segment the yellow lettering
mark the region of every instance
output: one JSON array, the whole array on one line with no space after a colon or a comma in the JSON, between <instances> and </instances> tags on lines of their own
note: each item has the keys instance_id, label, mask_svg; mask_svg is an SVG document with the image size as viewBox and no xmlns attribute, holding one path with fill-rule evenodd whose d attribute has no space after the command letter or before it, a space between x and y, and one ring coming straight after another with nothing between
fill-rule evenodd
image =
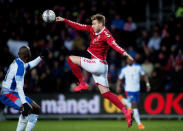
<instances>
[{"instance_id":1,"label":"yellow lettering","mask_svg":"<svg viewBox=\"0 0 183 131\"><path fill-rule=\"evenodd\" d=\"M108 100L106 99L104 99L104 110L108 113L121 113L121 110L118 108Z\"/></svg>"}]
</instances>

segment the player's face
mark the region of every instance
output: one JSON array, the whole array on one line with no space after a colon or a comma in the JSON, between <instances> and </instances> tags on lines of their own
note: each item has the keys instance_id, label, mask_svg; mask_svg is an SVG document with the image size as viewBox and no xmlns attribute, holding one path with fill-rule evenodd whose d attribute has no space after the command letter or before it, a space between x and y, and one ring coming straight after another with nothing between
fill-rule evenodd
<instances>
[{"instance_id":1,"label":"player's face","mask_svg":"<svg viewBox=\"0 0 183 131\"><path fill-rule=\"evenodd\" d=\"M126 61L128 65L132 65L133 63L130 59L129 60L128 57Z\"/></svg>"},{"instance_id":2,"label":"player's face","mask_svg":"<svg viewBox=\"0 0 183 131\"><path fill-rule=\"evenodd\" d=\"M30 50L29 49L29 54L28 59L30 60L32 55Z\"/></svg>"},{"instance_id":3,"label":"player's face","mask_svg":"<svg viewBox=\"0 0 183 131\"><path fill-rule=\"evenodd\" d=\"M25 57L27 58L26 61L29 61L30 60L32 55L30 49L28 49L26 54L25 52Z\"/></svg>"},{"instance_id":4,"label":"player's face","mask_svg":"<svg viewBox=\"0 0 183 131\"><path fill-rule=\"evenodd\" d=\"M96 33L100 32L103 27L102 23L101 23L97 20L93 20L92 22L92 26L94 30Z\"/></svg>"},{"instance_id":5,"label":"player's face","mask_svg":"<svg viewBox=\"0 0 183 131\"><path fill-rule=\"evenodd\" d=\"M28 49L26 54L25 55L26 59L27 57L26 62L28 62L30 60L32 55L30 50Z\"/></svg>"}]
</instances>

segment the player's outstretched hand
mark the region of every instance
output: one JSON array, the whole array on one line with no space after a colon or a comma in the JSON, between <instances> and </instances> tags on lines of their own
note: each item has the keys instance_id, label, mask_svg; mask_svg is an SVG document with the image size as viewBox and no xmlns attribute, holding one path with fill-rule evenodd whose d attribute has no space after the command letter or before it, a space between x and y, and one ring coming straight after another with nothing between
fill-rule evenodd
<instances>
[{"instance_id":1,"label":"player's outstretched hand","mask_svg":"<svg viewBox=\"0 0 183 131\"><path fill-rule=\"evenodd\" d=\"M64 18L63 18L59 16L60 17L56 17L56 22L63 22L64 20Z\"/></svg>"},{"instance_id":2,"label":"player's outstretched hand","mask_svg":"<svg viewBox=\"0 0 183 131\"><path fill-rule=\"evenodd\" d=\"M28 115L32 109L31 108L27 103L24 103L23 106L23 110L22 115L24 116L28 116Z\"/></svg>"},{"instance_id":3,"label":"player's outstretched hand","mask_svg":"<svg viewBox=\"0 0 183 131\"><path fill-rule=\"evenodd\" d=\"M127 53L125 52L123 55L127 57L127 58L133 62L134 61L133 57L132 57Z\"/></svg>"},{"instance_id":4,"label":"player's outstretched hand","mask_svg":"<svg viewBox=\"0 0 183 131\"><path fill-rule=\"evenodd\" d=\"M42 48L41 52L40 53L40 57L43 59L47 58L49 54L49 50L46 48Z\"/></svg>"}]
</instances>

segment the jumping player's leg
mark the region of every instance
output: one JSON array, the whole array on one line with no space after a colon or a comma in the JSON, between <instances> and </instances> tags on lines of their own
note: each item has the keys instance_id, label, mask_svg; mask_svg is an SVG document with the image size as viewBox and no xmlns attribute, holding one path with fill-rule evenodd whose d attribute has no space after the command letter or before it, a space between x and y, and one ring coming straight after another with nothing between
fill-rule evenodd
<instances>
[{"instance_id":1,"label":"jumping player's leg","mask_svg":"<svg viewBox=\"0 0 183 131\"><path fill-rule=\"evenodd\" d=\"M80 61L81 57L77 56L69 56L68 60L67 60L70 67L73 73L77 78L79 81L80 82L84 81L84 78L81 71L80 67L81 65Z\"/></svg>"},{"instance_id":2,"label":"jumping player's leg","mask_svg":"<svg viewBox=\"0 0 183 131\"><path fill-rule=\"evenodd\" d=\"M125 104L128 108L132 108L132 106L131 102L129 102L126 98L122 98L122 100L121 100L123 104Z\"/></svg>"},{"instance_id":3,"label":"jumping player's leg","mask_svg":"<svg viewBox=\"0 0 183 131\"><path fill-rule=\"evenodd\" d=\"M98 87L100 91L100 92L104 98L108 99L110 101L115 105L125 114L127 113L127 109L123 104L122 102L121 104L121 102L117 96L110 91L108 87L105 87L101 85L98 85Z\"/></svg>"},{"instance_id":4,"label":"jumping player's leg","mask_svg":"<svg viewBox=\"0 0 183 131\"><path fill-rule=\"evenodd\" d=\"M78 86L74 88L74 91L78 92L79 91L88 89L89 86L88 85L84 80L84 78L81 71L80 66L81 68L81 57L77 56L70 56L68 59L68 63L73 73L79 81L80 82Z\"/></svg>"},{"instance_id":5,"label":"jumping player's leg","mask_svg":"<svg viewBox=\"0 0 183 131\"><path fill-rule=\"evenodd\" d=\"M117 96L111 92L110 91L108 87L105 87L101 85L98 85L98 87L103 97L104 98L108 99L108 100L118 107L125 115L125 117L128 123L128 127L130 127L132 124L132 117L133 113L132 110L127 110L127 108L122 103L118 97L119 96Z\"/></svg>"}]
</instances>

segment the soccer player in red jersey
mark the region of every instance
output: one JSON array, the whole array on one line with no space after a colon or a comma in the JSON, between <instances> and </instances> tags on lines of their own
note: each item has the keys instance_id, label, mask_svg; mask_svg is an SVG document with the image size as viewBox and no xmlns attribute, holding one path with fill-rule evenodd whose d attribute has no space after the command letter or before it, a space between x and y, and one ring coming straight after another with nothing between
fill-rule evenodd
<instances>
[{"instance_id":1,"label":"soccer player in red jersey","mask_svg":"<svg viewBox=\"0 0 183 131\"><path fill-rule=\"evenodd\" d=\"M56 22L63 22L74 29L90 33L91 40L89 48L87 50L91 55L91 59L86 58L77 56L69 56L68 61L70 67L73 73L77 78L80 82L78 86L74 88L74 91L79 91L88 89L88 85L85 81L80 68L81 67L87 71L91 73L103 97L109 100L110 101L119 108L123 112L128 123L129 128L132 124L132 119L133 111L131 110L127 110L127 109L121 102L117 96L111 92L110 93L107 76L108 74L108 65L106 60L107 54L109 47L111 47L118 52L125 56L129 58L129 60L133 61L133 58L123 49L117 44L109 31L105 26L105 16L104 16L100 14L96 14L91 17L92 25L85 25L77 23L61 17L56 17Z\"/></svg>"}]
</instances>

